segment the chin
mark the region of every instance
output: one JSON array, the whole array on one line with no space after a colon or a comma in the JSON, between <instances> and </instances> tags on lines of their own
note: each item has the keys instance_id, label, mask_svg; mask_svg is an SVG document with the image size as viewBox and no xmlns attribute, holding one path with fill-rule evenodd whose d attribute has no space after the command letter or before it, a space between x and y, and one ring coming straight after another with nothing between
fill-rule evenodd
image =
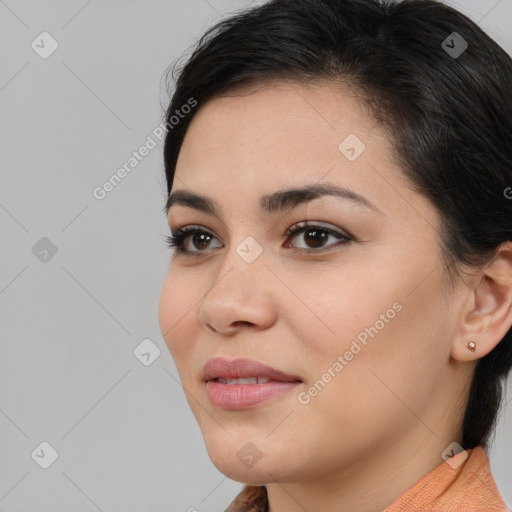
<instances>
[{"instance_id":1,"label":"chin","mask_svg":"<svg viewBox=\"0 0 512 512\"><path fill-rule=\"evenodd\" d=\"M231 479L242 483L256 485L263 485L272 479L270 474L276 476L274 473L279 471L279 465L270 460L275 458L276 454L270 455L259 445L257 439L254 443L235 437L230 437L227 435L214 435L203 434L208 455L214 466L222 473Z\"/></svg>"}]
</instances>

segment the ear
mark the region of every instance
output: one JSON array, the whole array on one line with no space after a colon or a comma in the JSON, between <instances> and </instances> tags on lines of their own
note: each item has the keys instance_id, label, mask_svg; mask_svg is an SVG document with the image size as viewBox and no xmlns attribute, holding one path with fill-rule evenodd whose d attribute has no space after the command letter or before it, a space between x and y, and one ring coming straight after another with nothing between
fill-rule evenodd
<instances>
[{"instance_id":1,"label":"ear","mask_svg":"<svg viewBox=\"0 0 512 512\"><path fill-rule=\"evenodd\" d=\"M479 277L475 277L472 282L471 289L463 316L463 320L458 337L454 341L451 351L451 357L460 361L472 361L482 358L495 348L512 326L512 242L507 241L498 248L494 257L479 273ZM476 348L474 352L468 350L467 343L472 340L476 342Z\"/></svg>"}]
</instances>

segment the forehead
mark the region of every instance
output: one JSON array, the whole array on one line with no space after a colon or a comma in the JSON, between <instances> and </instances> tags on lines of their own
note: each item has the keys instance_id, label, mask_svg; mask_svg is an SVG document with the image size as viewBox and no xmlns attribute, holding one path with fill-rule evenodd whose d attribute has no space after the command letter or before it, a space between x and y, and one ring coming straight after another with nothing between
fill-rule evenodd
<instances>
[{"instance_id":1,"label":"forehead","mask_svg":"<svg viewBox=\"0 0 512 512\"><path fill-rule=\"evenodd\" d=\"M271 130L260 134L261 139L266 135L273 138L279 138L283 131L292 133L301 129L312 130L324 136L328 131L350 129L355 132L359 127L370 131L381 132L364 105L361 94L349 86L323 80L305 83L274 79L266 82L259 82L237 87L207 101L196 110L187 132L201 130L202 134L214 125L218 129L208 133L208 139L214 139L216 135L223 136L231 131L239 140L244 134L253 135L252 126L266 126Z\"/></svg>"},{"instance_id":2,"label":"forehead","mask_svg":"<svg viewBox=\"0 0 512 512\"><path fill-rule=\"evenodd\" d=\"M243 215L257 211L259 198L280 190L301 187L309 183L329 182L363 195L380 209L392 216L421 216L424 220L432 215L433 206L427 199L413 191L393 155L392 143L356 97L354 91L331 83L312 83L307 85L288 82L272 82L227 93L200 105L187 130L178 159L173 188L183 189L216 199L218 203ZM355 158L346 158L347 140L358 152Z\"/></svg>"},{"instance_id":3,"label":"forehead","mask_svg":"<svg viewBox=\"0 0 512 512\"><path fill-rule=\"evenodd\" d=\"M325 173L334 166L350 163L340 151L339 145L348 138L358 144L356 151L380 151L379 159L384 160L387 155L382 154L388 143L372 118L366 115L352 91L347 91L331 84L302 84L276 81L229 92L220 97L216 97L199 106L186 132L179 155L175 175L179 177L193 179L197 171L203 180L208 179L208 170L214 170L217 179L226 179L235 175L248 177L250 170L257 168L259 173L254 179L261 179L264 174L267 179L277 174L282 175L287 169L302 181L312 176L311 172L316 170ZM356 169L359 165L355 162L346 167L348 171Z\"/></svg>"}]
</instances>

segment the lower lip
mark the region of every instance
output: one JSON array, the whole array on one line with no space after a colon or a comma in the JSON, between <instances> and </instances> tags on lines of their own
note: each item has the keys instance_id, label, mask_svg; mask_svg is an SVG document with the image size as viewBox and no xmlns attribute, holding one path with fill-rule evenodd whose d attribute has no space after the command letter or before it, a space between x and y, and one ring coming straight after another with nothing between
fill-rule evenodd
<instances>
[{"instance_id":1,"label":"lower lip","mask_svg":"<svg viewBox=\"0 0 512 512\"><path fill-rule=\"evenodd\" d=\"M225 384L215 380L206 382L206 390L210 400L215 407L222 409L233 410L250 408L264 401L284 395L302 382L293 382L271 381L267 383L256 384Z\"/></svg>"}]
</instances>

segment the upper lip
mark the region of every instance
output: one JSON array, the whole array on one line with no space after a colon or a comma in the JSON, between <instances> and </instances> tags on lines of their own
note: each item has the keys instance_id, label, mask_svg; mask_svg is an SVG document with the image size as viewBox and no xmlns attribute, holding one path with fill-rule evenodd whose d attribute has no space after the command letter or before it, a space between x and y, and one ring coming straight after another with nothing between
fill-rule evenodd
<instances>
[{"instance_id":1,"label":"upper lip","mask_svg":"<svg viewBox=\"0 0 512 512\"><path fill-rule=\"evenodd\" d=\"M284 372L260 362L253 360L240 358L234 359L227 359L220 357L216 357L207 362L202 371L201 376L204 381L214 380L218 378L228 379L254 377L262 377L274 380L288 382L297 381L301 381L300 377L293 375L284 373Z\"/></svg>"}]
</instances>

